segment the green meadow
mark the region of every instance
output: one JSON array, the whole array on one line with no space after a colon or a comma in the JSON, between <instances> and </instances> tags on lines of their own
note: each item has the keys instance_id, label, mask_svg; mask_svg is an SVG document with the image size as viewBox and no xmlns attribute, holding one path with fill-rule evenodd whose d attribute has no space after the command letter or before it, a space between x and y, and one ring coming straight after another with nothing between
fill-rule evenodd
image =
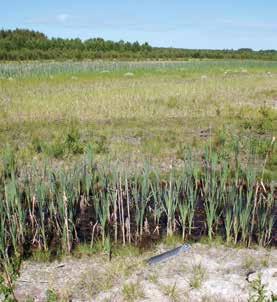
<instances>
[{"instance_id":1,"label":"green meadow","mask_svg":"<svg viewBox=\"0 0 277 302\"><path fill-rule=\"evenodd\" d=\"M124 164L131 168L147 161L166 168L181 164L185 150L190 149L200 156L204 146L208 143L226 155L234 140L238 140L244 153L253 155L253 160L263 160L269 145L277 129L277 62L257 61L231 61L192 60L181 62L92 62L60 62L0 63L0 144L2 153L7 146L13 149L20 164L35 159L41 161L48 160L61 163L71 163L81 157L88 145L92 145L98 162L110 161ZM276 158L267 169L274 174L276 165Z\"/></svg>"}]
</instances>

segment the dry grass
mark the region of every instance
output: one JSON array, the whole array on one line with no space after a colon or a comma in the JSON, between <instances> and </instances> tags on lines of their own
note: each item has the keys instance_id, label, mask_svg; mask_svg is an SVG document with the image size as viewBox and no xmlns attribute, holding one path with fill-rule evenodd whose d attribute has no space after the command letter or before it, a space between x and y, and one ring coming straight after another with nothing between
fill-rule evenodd
<instances>
[{"instance_id":1,"label":"dry grass","mask_svg":"<svg viewBox=\"0 0 277 302\"><path fill-rule=\"evenodd\" d=\"M122 290L123 300L127 302L133 302L145 298L143 290L140 284L141 283L134 283L130 282L125 284L124 283Z\"/></svg>"},{"instance_id":2,"label":"dry grass","mask_svg":"<svg viewBox=\"0 0 277 302\"><path fill-rule=\"evenodd\" d=\"M206 271L202 264L200 263L198 264L193 266L192 269L192 276L189 282L191 288L195 289L199 289L202 285L203 282L206 275Z\"/></svg>"},{"instance_id":3,"label":"dry grass","mask_svg":"<svg viewBox=\"0 0 277 302\"><path fill-rule=\"evenodd\" d=\"M154 158L158 161L167 161L170 165L181 156L183 148L187 145L199 146L207 141L209 134L206 130L210 127L213 136L223 125L230 133L249 126L259 115L258 109L265 103L271 106L276 94L277 79L274 62L265 66L259 63L239 63L225 62L213 64L199 61L194 67L158 70L150 70L144 72L133 70L134 76L126 77L124 73L92 74L79 74L74 78L70 75L56 75L34 79L1 80L0 97L1 109L0 116L0 137L2 146L8 143L15 146L23 159L29 159L33 157L50 156L64 157L69 153L50 152L58 143L66 139L65 135L72 131L72 127L78 130L78 142L81 146L77 151L82 152L82 147L90 143L95 143L100 157L122 160L133 162ZM249 72L240 72L247 68ZM268 71L272 71L269 76Z\"/></svg>"},{"instance_id":4,"label":"dry grass","mask_svg":"<svg viewBox=\"0 0 277 302\"><path fill-rule=\"evenodd\" d=\"M259 106L272 97L267 91L272 91L276 85L276 77L269 78L262 74L251 74L247 76L225 77L221 74L209 76L205 81L201 77L189 80L178 74L174 76L163 74L141 77L127 78L118 76L114 78L97 78L81 77L76 80L65 78L58 81L44 79L36 82L28 81L2 82L2 88L1 99L5 106L6 120L12 122L61 121L59 120L77 119L84 122L119 121L123 119L133 119L142 120L179 118L194 117L201 118L214 117L219 109L222 114L227 113L230 108L237 109L242 106L250 105Z\"/></svg>"}]
</instances>

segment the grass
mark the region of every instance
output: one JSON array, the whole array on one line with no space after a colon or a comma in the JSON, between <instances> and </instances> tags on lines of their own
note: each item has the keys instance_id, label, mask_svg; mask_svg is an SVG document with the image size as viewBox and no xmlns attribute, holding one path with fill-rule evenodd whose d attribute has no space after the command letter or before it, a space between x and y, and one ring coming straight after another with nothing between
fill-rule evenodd
<instances>
[{"instance_id":1,"label":"grass","mask_svg":"<svg viewBox=\"0 0 277 302\"><path fill-rule=\"evenodd\" d=\"M262 282L261 277L259 274L258 277L254 280L251 283L252 294L251 294L249 298L249 302L274 302L274 297L269 298L268 296L269 296L266 290L265 286Z\"/></svg>"},{"instance_id":2,"label":"grass","mask_svg":"<svg viewBox=\"0 0 277 302\"><path fill-rule=\"evenodd\" d=\"M162 242L166 247L170 248L175 247L181 244L182 244L182 237L181 239L180 235L176 234L174 235L165 237L162 241Z\"/></svg>"},{"instance_id":3,"label":"grass","mask_svg":"<svg viewBox=\"0 0 277 302\"><path fill-rule=\"evenodd\" d=\"M128 278L135 272L140 269L142 264L142 260L136 255L138 254L132 252L126 253L127 247L122 254L122 248L117 249L117 255L113 257L111 261L107 263L107 259L102 257L102 254L93 254L100 262L100 266L104 269L92 269L87 272L83 273L76 285L76 286L70 291L81 298L83 292L87 292L90 298L95 298L101 292L109 291L111 289L127 278ZM134 301L138 298L143 296L143 291L139 284L130 282L125 284L122 289L122 293L126 301ZM88 297L82 297L85 299Z\"/></svg>"},{"instance_id":4,"label":"grass","mask_svg":"<svg viewBox=\"0 0 277 302\"><path fill-rule=\"evenodd\" d=\"M47 302L54 302L58 301L58 297L57 293L53 290L48 290L47 293Z\"/></svg>"},{"instance_id":5,"label":"grass","mask_svg":"<svg viewBox=\"0 0 277 302\"><path fill-rule=\"evenodd\" d=\"M96 272L90 273L91 274L86 273L82 275L76 284L76 289L72 289L76 294L78 289L80 292L80 297L82 297L82 289L86 289L91 299L101 292L107 291L113 287L116 283L118 278L119 277L117 273L113 271L103 272L105 273Z\"/></svg>"},{"instance_id":6,"label":"grass","mask_svg":"<svg viewBox=\"0 0 277 302\"><path fill-rule=\"evenodd\" d=\"M47 262L51 261L52 258L51 253L52 252L48 251L37 250L32 252L32 256L31 259L36 262Z\"/></svg>"},{"instance_id":7,"label":"grass","mask_svg":"<svg viewBox=\"0 0 277 302\"><path fill-rule=\"evenodd\" d=\"M148 280L152 283L154 284L158 284L158 274L154 272L152 273L148 276Z\"/></svg>"},{"instance_id":8,"label":"grass","mask_svg":"<svg viewBox=\"0 0 277 302\"><path fill-rule=\"evenodd\" d=\"M202 265L203 264L196 264L198 265L193 265L192 270L192 276L190 280L189 279L189 284L191 288L196 289L197 289L201 288L203 282L206 274L206 270L205 269Z\"/></svg>"},{"instance_id":9,"label":"grass","mask_svg":"<svg viewBox=\"0 0 277 302\"><path fill-rule=\"evenodd\" d=\"M251 257L247 257L243 260L242 267L243 269L249 271L253 271L257 268L258 264L255 258Z\"/></svg>"},{"instance_id":10,"label":"grass","mask_svg":"<svg viewBox=\"0 0 277 302\"><path fill-rule=\"evenodd\" d=\"M172 285L167 285L163 286L163 291L164 295L166 295L170 300L171 301L176 302L180 301L180 295L176 286L176 282Z\"/></svg>"},{"instance_id":11,"label":"grass","mask_svg":"<svg viewBox=\"0 0 277 302\"><path fill-rule=\"evenodd\" d=\"M131 243L142 244L144 237L156 235L159 239L166 229L166 243L173 245L192 239L201 231L210 241L220 237L229 244L251 245L253 240L261 246L267 246L272 243L275 227L274 206L275 202L274 189L277 173L277 150L272 138L277 134L277 112L272 105L276 95L277 62L245 61L215 61L205 60L182 62L115 62L84 62L14 63L0 64L0 160L0 256L5 259L34 251L34 259L47 260L50 253L73 253L77 256L84 254L91 255L102 249L111 257L140 253ZM200 195L204 203L199 205ZM134 75L125 76L129 71Z\"/></svg>"},{"instance_id":12,"label":"grass","mask_svg":"<svg viewBox=\"0 0 277 302\"><path fill-rule=\"evenodd\" d=\"M8 259L3 259L1 256L0 263L0 292L1 298L5 301L16 301L15 293L14 290L14 285L13 287L14 282L19 275L19 273L21 262L21 258L17 257L12 257Z\"/></svg>"},{"instance_id":13,"label":"grass","mask_svg":"<svg viewBox=\"0 0 277 302\"><path fill-rule=\"evenodd\" d=\"M118 257L129 257L133 256L135 257L140 255L141 253L138 247L137 247L133 245L129 245L121 246L123 245L119 245L117 246L113 246L113 256Z\"/></svg>"},{"instance_id":14,"label":"grass","mask_svg":"<svg viewBox=\"0 0 277 302\"><path fill-rule=\"evenodd\" d=\"M249 272L251 271L255 271L259 268L260 269L264 268L268 268L270 265L270 260L268 255L265 255L263 258L259 259L257 259L253 257L246 257L243 259L242 266L243 269Z\"/></svg>"},{"instance_id":15,"label":"grass","mask_svg":"<svg viewBox=\"0 0 277 302\"><path fill-rule=\"evenodd\" d=\"M223 240L225 239L219 236L215 236L212 241L206 236L202 236L200 240L199 241L200 243L205 244L209 246L220 246L225 244L225 242L227 246L230 246L229 242L227 240L227 236L226 238L226 242ZM235 245L230 245L233 246Z\"/></svg>"},{"instance_id":16,"label":"grass","mask_svg":"<svg viewBox=\"0 0 277 302\"><path fill-rule=\"evenodd\" d=\"M82 257L83 256L91 256L103 251L103 246L102 241L98 240L100 241L95 242L92 246L89 244L84 243L80 244L79 243L73 251L73 255L78 258Z\"/></svg>"},{"instance_id":17,"label":"grass","mask_svg":"<svg viewBox=\"0 0 277 302\"><path fill-rule=\"evenodd\" d=\"M201 132L211 127L215 143L220 148L227 144L231 133L237 133L240 137L244 136L263 143L276 131L276 112L270 106L275 96L274 91L276 84L276 62L206 61L192 61L173 64L155 63L117 63L116 71L109 62L102 69L110 68L111 72L106 74L96 71L101 67L91 67L94 63L76 63L30 64L33 76L29 77L27 68L22 64L1 64L0 71L12 68L15 81L1 80L1 95L0 100L2 107L0 123L0 140L2 148L8 143L15 149L18 157L24 161L29 161L34 157L40 159L53 159L71 162L80 156L88 144L92 144L99 160L113 159L130 163L142 162L149 158L157 164L165 163L169 166L183 156L182 147L193 145L198 149L210 138ZM127 67L133 68L134 77L123 77ZM71 73L78 72L77 78L73 80ZM248 69L247 74L238 72L242 69ZM208 75L205 80L201 79L202 74ZM217 132L225 127L224 134ZM272 77L268 76L267 71L272 71ZM269 171L275 170L268 164Z\"/></svg>"},{"instance_id":18,"label":"grass","mask_svg":"<svg viewBox=\"0 0 277 302\"><path fill-rule=\"evenodd\" d=\"M124 301L129 302L133 302L144 298L144 295L143 290L140 284L138 283L134 283L130 282L125 284L124 284L122 289L122 293Z\"/></svg>"},{"instance_id":19,"label":"grass","mask_svg":"<svg viewBox=\"0 0 277 302\"><path fill-rule=\"evenodd\" d=\"M269 256L265 256L262 260L261 258L261 266L264 268L268 268L269 266Z\"/></svg>"}]
</instances>

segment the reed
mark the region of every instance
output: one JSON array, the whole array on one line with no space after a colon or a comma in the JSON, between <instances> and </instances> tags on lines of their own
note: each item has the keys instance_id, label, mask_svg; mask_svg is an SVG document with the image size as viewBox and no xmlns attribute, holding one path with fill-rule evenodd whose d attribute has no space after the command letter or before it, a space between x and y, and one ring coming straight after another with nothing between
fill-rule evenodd
<instances>
[{"instance_id":1,"label":"reed","mask_svg":"<svg viewBox=\"0 0 277 302\"><path fill-rule=\"evenodd\" d=\"M208 236L210 240L212 240L213 232L213 228L218 218L218 211L220 199L221 195L220 186L218 186L218 180L216 172L218 165L218 158L216 153L212 154L207 148L205 156L206 165L204 173L204 184L203 188L204 204L205 209L207 226L208 230Z\"/></svg>"},{"instance_id":2,"label":"reed","mask_svg":"<svg viewBox=\"0 0 277 302\"><path fill-rule=\"evenodd\" d=\"M245 61L230 59L232 60L208 60L200 61L196 60L186 61L142 61L138 62L110 61L95 60L90 62L90 60L77 62L68 61L60 62L52 61L48 62L4 63L0 63L0 78L3 79L34 78L39 79L47 77L62 75L67 74L67 75L90 74L101 73L105 74L111 72L147 71L158 71L162 69L173 70L185 68L190 73L202 73L207 74L224 70L228 70L230 74L240 72L243 68L254 72L258 69L275 71L277 68L277 63L273 61L268 61L246 60Z\"/></svg>"},{"instance_id":3,"label":"reed","mask_svg":"<svg viewBox=\"0 0 277 302\"><path fill-rule=\"evenodd\" d=\"M105 250L110 250L113 242L125 244L142 240L143 236L161 235L166 232L167 236L181 233L184 240L192 238L198 231L199 225L204 223L204 233L212 240L216 235L224 233L227 242L248 244L253 241L263 246L276 244L276 188L259 180L259 173L248 167L244 168L237 162L234 169L231 164L210 150L206 150L204 161L200 164L191 159L186 167L178 171L171 171L169 175L164 175L146 164L143 170L128 174L114 168L101 168L94 165L92 149L88 148L83 163L72 168L62 168L58 170L47 164L41 167L34 165L19 169L10 151L2 158L5 168L0 180L0 253L2 259L15 255L26 253L26 249L49 251L49 249L61 249L66 253L70 253L80 240L91 241L92 246L99 237ZM86 233L82 233L84 229L90 230Z\"/></svg>"},{"instance_id":4,"label":"reed","mask_svg":"<svg viewBox=\"0 0 277 302\"><path fill-rule=\"evenodd\" d=\"M165 214L166 212L167 222L167 236L172 236L173 234L173 229L175 221L175 214L177 206L179 202L180 181L177 177L174 184L171 174L169 182L165 187L164 192L163 205Z\"/></svg>"},{"instance_id":5,"label":"reed","mask_svg":"<svg viewBox=\"0 0 277 302\"><path fill-rule=\"evenodd\" d=\"M155 173L155 177L154 181L151 182L151 194L153 198L153 207L152 205L153 211L153 219L154 229L154 233L160 234L160 220L164 210L162 202L162 198L161 181L159 176L158 173Z\"/></svg>"}]
</instances>

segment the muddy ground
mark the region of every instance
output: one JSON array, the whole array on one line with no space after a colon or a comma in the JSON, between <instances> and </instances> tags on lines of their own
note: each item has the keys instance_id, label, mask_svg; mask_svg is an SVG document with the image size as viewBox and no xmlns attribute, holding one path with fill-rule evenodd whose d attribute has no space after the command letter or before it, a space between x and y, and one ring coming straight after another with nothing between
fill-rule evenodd
<instances>
[{"instance_id":1,"label":"muddy ground","mask_svg":"<svg viewBox=\"0 0 277 302\"><path fill-rule=\"evenodd\" d=\"M20 276L15 285L15 293L18 301L52 301L56 300L61 301L170 301L246 301L257 292L252 288L261 275L261 284L265 285L264 291L267 296L277 295L277 249L273 248L269 250L259 248L255 249L232 248L223 246L213 246L197 243L192 245L190 252L178 256L166 262L161 263L155 266L149 266L144 262L149 257L171 249L161 244L154 250L139 254L132 251L114 257L110 263L107 256L102 254L88 256L83 254L78 257L66 257L61 260L48 263L35 262L30 260L23 263Z\"/></svg>"}]
</instances>

